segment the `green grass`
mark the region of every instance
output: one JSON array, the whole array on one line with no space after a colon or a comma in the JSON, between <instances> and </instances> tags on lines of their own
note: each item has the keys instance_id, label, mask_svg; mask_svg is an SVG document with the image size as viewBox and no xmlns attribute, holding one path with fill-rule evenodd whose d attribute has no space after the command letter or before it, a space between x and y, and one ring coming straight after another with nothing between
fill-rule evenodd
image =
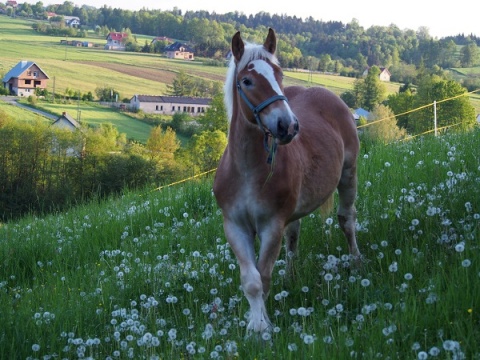
<instances>
[{"instance_id":1,"label":"green grass","mask_svg":"<svg viewBox=\"0 0 480 360\"><path fill-rule=\"evenodd\" d=\"M21 121L33 122L34 121L38 120L38 119L50 122L50 120L44 117L27 110L21 108L7 103L2 101L0 101L0 111L2 111L6 114L14 119L21 119Z\"/></svg>"},{"instance_id":2,"label":"green grass","mask_svg":"<svg viewBox=\"0 0 480 360\"><path fill-rule=\"evenodd\" d=\"M128 139L133 139L145 144L151 132L152 126L131 117L119 111L114 111L107 107L83 102L59 103L41 102L36 104L37 108L59 116L64 112L66 112L75 119L80 121L81 124L96 125L107 123L113 124L117 128L120 133L125 133Z\"/></svg>"},{"instance_id":3,"label":"green grass","mask_svg":"<svg viewBox=\"0 0 480 360\"><path fill-rule=\"evenodd\" d=\"M480 237L480 159L478 155L480 128L470 133L423 137L394 145L362 147L358 169L358 242L365 259L360 270L353 267L347 254L347 246L333 214L331 224L316 213L304 219L295 279L284 277L285 261L276 262L267 308L275 327L270 340L260 340L255 336L246 337L245 317L249 306L239 287L239 269L232 251L225 243L221 215L212 196L212 178L151 191L128 193L118 198L82 206L44 218L28 218L0 226L0 359L18 359L51 357L68 358L90 357L95 358L155 358L166 359L213 358L216 353L224 359L344 359L349 358L414 359L439 350L438 359L479 359L480 317L480 249L477 242Z\"/></svg>"}]
</instances>

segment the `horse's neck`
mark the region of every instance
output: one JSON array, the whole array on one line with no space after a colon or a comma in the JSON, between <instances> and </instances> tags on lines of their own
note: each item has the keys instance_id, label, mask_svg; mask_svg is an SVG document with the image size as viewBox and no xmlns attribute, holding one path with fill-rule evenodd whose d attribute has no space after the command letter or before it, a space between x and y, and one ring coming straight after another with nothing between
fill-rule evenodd
<instances>
[{"instance_id":1,"label":"horse's neck","mask_svg":"<svg viewBox=\"0 0 480 360\"><path fill-rule=\"evenodd\" d=\"M264 147L264 133L259 128L248 123L246 119L243 119L241 113L233 117L230 126L228 142L230 156L231 156L233 165L240 170L250 169L258 167L260 161L266 163L267 153Z\"/></svg>"}]
</instances>

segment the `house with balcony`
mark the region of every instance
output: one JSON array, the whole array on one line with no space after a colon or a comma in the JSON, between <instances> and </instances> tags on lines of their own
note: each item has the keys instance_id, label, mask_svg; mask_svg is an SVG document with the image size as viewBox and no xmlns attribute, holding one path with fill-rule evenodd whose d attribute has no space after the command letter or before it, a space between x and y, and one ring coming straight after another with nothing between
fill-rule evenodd
<instances>
[{"instance_id":1,"label":"house with balcony","mask_svg":"<svg viewBox=\"0 0 480 360\"><path fill-rule=\"evenodd\" d=\"M26 96L35 95L36 88L43 89L47 88L49 77L35 62L23 60L18 63L6 74L2 80L3 87L9 90L10 93L17 96Z\"/></svg>"},{"instance_id":2,"label":"house with balcony","mask_svg":"<svg viewBox=\"0 0 480 360\"><path fill-rule=\"evenodd\" d=\"M194 60L194 50L187 45L179 42L175 42L172 44L168 45L165 49L165 51L167 58L174 59L190 60Z\"/></svg>"},{"instance_id":3,"label":"house with balcony","mask_svg":"<svg viewBox=\"0 0 480 360\"><path fill-rule=\"evenodd\" d=\"M128 37L128 34L124 32L111 32L106 36L107 43L104 47L105 50L119 50L124 51L125 49L125 42Z\"/></svg>"}]
</instances>

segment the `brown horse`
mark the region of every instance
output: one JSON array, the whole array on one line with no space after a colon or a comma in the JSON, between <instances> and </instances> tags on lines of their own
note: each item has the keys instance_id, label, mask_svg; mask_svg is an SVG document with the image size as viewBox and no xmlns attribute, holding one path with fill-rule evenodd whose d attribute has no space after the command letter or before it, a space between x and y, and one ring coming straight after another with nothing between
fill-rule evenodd
<instances>
[{"instance_id":1,"label":"brown horse","mask_svg":"<svg viewBox=\"0 0 480 360\"><path fill-rule=\"evenodd\" d=\"M225 84L225 102L230 123L227 147L220 161L214 183L214 194L223 213L225 235L238 260L243 291L250 304L250 316L248 330L263 331L271 326L264 303L269 292L273 267L280 253L283 234L286 239L286 252L295 254L300 228L300 219L330 200L337 188L339 197L338 218L340 226L348 241L350 254L355 257L360 256L355 237L356 212L354 206L357 182L356 165L359 143L356 127L351 111L338 96L323 88L282 87L282 70L275 55L276 39L274 30L270 29L264 45L245 44L238 31L232 39L232 56ZM257 235L260 241L259 255L257 260L253 242Z\"/></svg>"}]
</instances>

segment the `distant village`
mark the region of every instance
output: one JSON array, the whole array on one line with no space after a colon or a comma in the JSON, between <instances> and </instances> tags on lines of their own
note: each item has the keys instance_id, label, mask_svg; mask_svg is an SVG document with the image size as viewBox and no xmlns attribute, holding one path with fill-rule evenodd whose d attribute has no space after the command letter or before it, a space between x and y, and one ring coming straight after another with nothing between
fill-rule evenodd
<instances>
[{"instance_id":1,"label":"distant village","mask_svg":"<svg viewBox=\"0 0 480 360\"><path fill-rule=\"evenodd\" d=\"M167 115L172 115L178 112L185 112L192 116L196 116L204 113L211 103L211 98L175 96L145 95L134 95L131 99L129 104L116 104L120 108L135 111L140 110L148 114ZM46 89L50 78L40 65L33 61L21 60L2 78L2 86L13 96L26 97L35 95L35 89ZM106 37L106 44L95 44L89 41L63 39L59 41L64 46L85 47L101 47L105 50L112 51L126 51L125 41L128 37L127 32L110 32ZM186 44L163 36L152 39L152 46L157 42L165 43L164 54L169 59L178 59L190 61L195 60L193 48ZM64 113L55 123L62 124L65 128L74 129L79 127L72 117ZM73 16L62 16L65 26L77 28L81 26L80 18ZM9 0L5 3L9 7L16 8L17 4L16 0ZM59 16L55 13L47 12L48 19Z\"/></svg>"}]
</instances>

